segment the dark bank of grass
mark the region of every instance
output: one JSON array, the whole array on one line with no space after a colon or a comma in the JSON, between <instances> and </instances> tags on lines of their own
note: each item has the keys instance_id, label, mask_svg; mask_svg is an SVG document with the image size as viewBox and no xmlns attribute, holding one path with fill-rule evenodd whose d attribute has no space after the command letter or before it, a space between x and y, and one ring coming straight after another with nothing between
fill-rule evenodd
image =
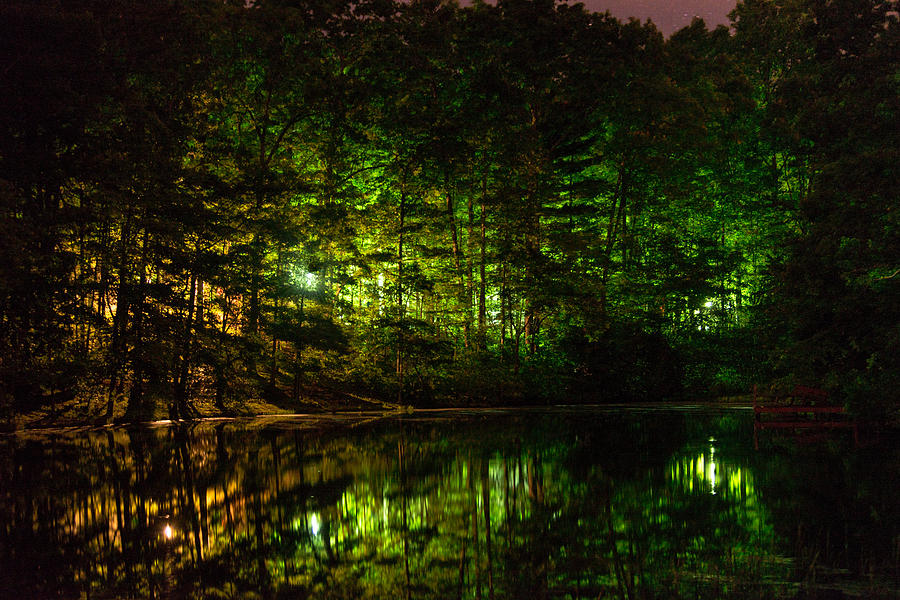
<instances>
[{"instance_id":1,"label":"dark bank of grass","mask_svg":"<svg viewBox=\"0 0 900 600\"><path fill-rule=\"evenodd\" d=\"M105 418L105 407L85 400L73 399L55 405L13 415L0 424L0 430L9 432L14 431L55 427L69 427L114 424L125 424L125 405L118 406L109 420ZM205 402L195 402L199 418L250 416L262 414L277 414L290 412L285 409L263 401L250 401L240 410L221 411L212 404ZM156 421L169 419L165 406L159 406L145 421Z\"/></svg>"},{"instance_id":2,"label":"dark bank of grass","mask_svg":"<svg viewBox=\"0 0 900 600\"><path fill-rule=\"evenodd\" d=\"M272 399L250 398L226 402L224 408L217 407L212 398L197 398L189 402L192 419L225 418L243 418L274 415L305 414L361 413L374 411L391 412L411 409L411 407L335 389L317 386L307 388L296 402L285 396ZM142 418L135 420L126 416L127 401L116 402L111 419L106 417L106 401L95 397L89 399L84 397L69 398L52 403L45 403L30 410L11 413L0 419L0 432L11 432L23 430L62 427L125 425L137 422L153 422L169 420L169 400L161 397L150 403L152 410Z\"/></svg>"},{"instance_id":3,"label":"dark bank of grass","mask_svg":"<svg viewBox=\"0 0 900 600\"><path fill-rule=\"evenodd\" d=\"M318 415L380 413L385 414L437 410L446 411L499 410L571 408L577 405L588 410L592 407L614 408L682 408L686 407L750 409L754 402L752 393L713 396L703 395L654 401L614 401L608 398L586 403L584 398L567 397L557 398L555 402L540 401L527 401L514 402L508 397L505 402L491 402L486 399L449 397L442 402L399 404L326 388L307 389L298 402L280 398L276 401L255 398L232 403L223 410L215 406L211 399L198 399L191 402L195 419L271 417L300 414L313 416ZM112 419L105 419L105 403L95 399L91 401L75 398L9 416L0 422L0 432L10 432L61 427L74 427L133 424L137 422L155 422L169 420L168 402L161 399L156 402L153 413L137 421L126 420L126 402L117 403ZM864 418L865 427L877 431L900 432L900 408L878 419Z\"/></svg>"},{"instance_id":4,"label":"dark bank of grass","mask_svg":"<svg viewBox=\"0 0 900 600\"><path fill-rule=\"evenodd\" d=\"M421 407L391 403L355 396L351 397L344 395L338 400L333 392L324 391L316 397L304 396L299 403L274 403L256 399L222 410L209 401L194 401L195 419L272 417L301 414L313 416L320 415L377 413L393 414L421 411L431 412L437 410L441 412L458 410L462 413L473 410L524 410L581 407L588 410L592 407L664 407L747 408L752 406L752 398L748 396L734 396L712 399L594 404L545 404L525 403L517 406L474 403ZM105 419L104 406L97 402L72 399L55 405L18 414L0 423L0 432L8 432L65 427L75 427L135 424L125 419L125 405L117 406L112 419ZM159 403L152 415L137 422L158 422L170 419L165 404Z\"/></svg>"}]
</instances>

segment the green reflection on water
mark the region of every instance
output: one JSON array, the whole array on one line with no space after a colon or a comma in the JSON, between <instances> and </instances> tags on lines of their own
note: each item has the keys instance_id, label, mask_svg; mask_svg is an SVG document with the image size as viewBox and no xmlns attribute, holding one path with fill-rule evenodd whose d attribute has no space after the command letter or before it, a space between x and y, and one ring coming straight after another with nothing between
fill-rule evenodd
<instances>
[{"instance_id":1,"label":"green reflection on water","mask_svg":"<svg viewBox=\"0 0 900 600\"><path fill-rule=\"evenodd\" d=\"M559 412L469 415L451 419L388 420L371 423L286 422L255 428L235 423L4 438L0 452L0 519L1 596L33 597L370 598L752 598L895 596L900 544L897 500L869 481L879 470L858 465L882 460L881 470L898 467L896 451L856 456L839 440L817 448L782 446L754 453L750 443L751 421L746 413L705 413L695 411ZM860 476L856 486L847 486L849 468ZM821 512L822 505L842 507L838 513ZM850 526L867 533L867 537L848 535Z\"/></svg>"}]
</instances>

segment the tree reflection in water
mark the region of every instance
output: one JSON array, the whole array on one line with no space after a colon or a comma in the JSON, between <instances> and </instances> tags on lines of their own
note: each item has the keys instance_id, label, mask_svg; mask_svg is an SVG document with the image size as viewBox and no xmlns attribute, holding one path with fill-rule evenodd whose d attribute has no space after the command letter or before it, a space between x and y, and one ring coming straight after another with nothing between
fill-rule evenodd
<instances>
[{"instance_id":1,"label":"tree reflection in water","mask_svg":"<svg viewBox=\"0 0 900 600\"><path fill-rule=\"evenodd\" d=\"M900 540L898 499L883 478L900 470L896 447L855 451L839 437L810 447L781 441L755 454L750 448L751 420L745 412L709 413L694 411L525 412L374 421L285 421L264 425L235 422L4 437L0 450L0 597L394 598L691 598L896 597Z\"/></svg>"}]
</instances>

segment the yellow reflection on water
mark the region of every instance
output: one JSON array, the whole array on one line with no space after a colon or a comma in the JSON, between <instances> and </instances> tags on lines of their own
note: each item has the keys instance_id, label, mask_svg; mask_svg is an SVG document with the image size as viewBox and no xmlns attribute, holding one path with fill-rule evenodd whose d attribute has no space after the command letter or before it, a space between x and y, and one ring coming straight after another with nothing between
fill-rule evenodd
<instances>
[{"instance_id":1,"label":"yellow reflection on water","mask_svg":"<svg viewBox=\"0 0 900 600\"><path fill-rule=\"evenodd\" d=\"M671 460L668 470L669 480L689 493L723 494L728 498L744 499L756 495L751 472L730 460L722 460L712 440L708 448L700 453L677 456Z\"/></svg>"}]
</instances>

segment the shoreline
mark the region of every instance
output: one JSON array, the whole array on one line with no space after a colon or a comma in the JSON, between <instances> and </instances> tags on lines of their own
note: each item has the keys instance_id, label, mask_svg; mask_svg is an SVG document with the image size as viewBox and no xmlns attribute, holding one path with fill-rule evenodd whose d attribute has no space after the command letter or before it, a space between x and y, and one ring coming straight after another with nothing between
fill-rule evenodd
<instances>
[{"instance_id":1,"label":"shoreline","mask_svg":"<svg viewBox=\"0 0 900 600\"><path fill-rule=\"evenodd\" d=\"M382 410L344 409L296 412L264 412L242 415L214 415L178 420L165 419L141 421L114 421L106 424L92 421L41 423L39 419L28 423L28 416L21 417L20 426L0 431L0 435L34 434L142 428L169 427L175 425L196 425L214 423L274 423L286 421L301 422L334 422L364 420L411 416L438 418L442 417L515 414L552 412L556 413L625 411L634 410L752 410L752 401L729 398L724 400L672 401L583 404L527 404L511 406L456 406L419 408L408 406Z\"/></svg>"}]
</instances>

